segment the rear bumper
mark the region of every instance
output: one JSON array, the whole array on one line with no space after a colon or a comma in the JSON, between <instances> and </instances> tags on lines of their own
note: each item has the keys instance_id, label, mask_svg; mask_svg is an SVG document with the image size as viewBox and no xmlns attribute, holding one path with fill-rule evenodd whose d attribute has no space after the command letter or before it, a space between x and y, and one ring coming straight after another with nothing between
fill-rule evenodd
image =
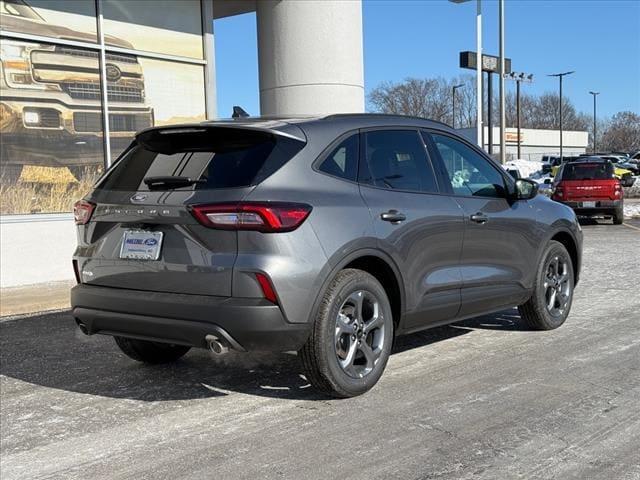
<instances>
[{"instance_id":1,"label":"rear bumper","mask_svg":"<svg viewBox=\"0 0 640 480\"><path fill-rule=\"evenodd\" d=\"M103 334L206 348L205 335L213 334L230 348L242 351L285 351L298 350L307 340L310 330L309 324L291 324L286 321L279 307L263 299L203 296L140 291L83 285L78 285L71 289L72 315L85 326L88 334Z\"/></svg>"},{"instance_id":2,"label":"rear bumper","mask_svg":"<svg viewBox=\"0 0 640 480\"><path fill-rule=\"evenodd\" d=\"M582 206L582 202L569 201L565 202L561 202L573 209L578 216L585 215L583 216L594 215L610 215L623 208L623 200L605 200L603 201L596 201L596 206L587 208Z\"/></svg>"}]
</instances>

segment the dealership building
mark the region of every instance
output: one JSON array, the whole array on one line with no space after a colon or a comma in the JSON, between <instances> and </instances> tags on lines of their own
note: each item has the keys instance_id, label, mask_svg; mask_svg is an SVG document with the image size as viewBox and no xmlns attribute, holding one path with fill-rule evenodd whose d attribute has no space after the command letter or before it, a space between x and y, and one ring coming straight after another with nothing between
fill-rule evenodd
<instances>
[{"instance_id":1,"label":"dealership building","mask_svg":"<svg viewBox=\"0 0 640 480\"><path fill-rule=\"evenodd\" d=\"M364 112L362 29L362 6L360 0L309 0L303 1L251 0L0 0L0 117L1 137L0 173L2 184L0 211L1 288L38 283L71 280L70 258L75 247L75 229L70 211L74 200L82 196L101 172L125 149L136 131L151 126L200 121L217 117L213 20L250 12L256 14L260 105L262 115L351 112Z\"/></svg>"}]
</instances>

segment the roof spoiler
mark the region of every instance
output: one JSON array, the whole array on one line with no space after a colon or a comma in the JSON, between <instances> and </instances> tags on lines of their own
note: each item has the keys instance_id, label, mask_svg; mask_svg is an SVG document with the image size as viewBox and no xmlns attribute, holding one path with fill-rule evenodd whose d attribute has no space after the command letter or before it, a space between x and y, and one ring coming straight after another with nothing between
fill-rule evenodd
<instances>
[{"instance_id":1,"label":"roof spoiler","mask_svg":"<svg viewBox=\"0 0 640 480\"><path fill-rule=\"evenodd\" d=\"M190 149L206 151L214 143L218 140L228 145L233 144L239 145L250 144L276 137L288 138L300 142L306 143L306 139L303 133L298 128L299 134L295 134L275 128L270 128L263 125L239 124L221 122L214 124L188 124L148 128L136 134L136 141L148 150L165 153L174 153L181 150L187 144Z\"/></svg>"}]
</instances>

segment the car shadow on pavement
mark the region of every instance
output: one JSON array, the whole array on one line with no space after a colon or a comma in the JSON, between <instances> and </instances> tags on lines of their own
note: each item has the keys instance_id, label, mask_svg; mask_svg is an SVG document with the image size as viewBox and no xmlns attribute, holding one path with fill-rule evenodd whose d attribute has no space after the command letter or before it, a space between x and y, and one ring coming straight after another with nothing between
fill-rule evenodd
<instances>
[{"instance_id":1,"label":"car shadow on pavement","mask_svg":"<svg viewBox=\"0 0 640 480\"><path fill-rule=\"evenodd\" d=\"M513 308L496 313L472 318L453 324L456 326L474 329L502 330L503 331L529 331L531 329L520 315L517 308Z\"/></svg>"},{"instance_id":2,"label":"car shadow on pavement","mask_svg":"<svg viewBox=\"0 0 640 480\"><path fill-rule=\"evenodd\" d=\"M203 349L193 349L184 357L173 364L150 366L133 361L120 352L112 338L100 335L88 337L80 332L68 312L61 312L0 322L0 374L8 378L2 380L4 394L13 388L11 379L65 391L113 398L155 402L208 398L227 395L231 392L278 398L314 400L328 399L310 387L303 375L299 360L294 353L232 353L219 357ZM397 338L393 354L426 346L472 332L475 328L489 328L499 330L519 330L521 322L516 310L482 317Z\"/></svg>"}]
</instances>

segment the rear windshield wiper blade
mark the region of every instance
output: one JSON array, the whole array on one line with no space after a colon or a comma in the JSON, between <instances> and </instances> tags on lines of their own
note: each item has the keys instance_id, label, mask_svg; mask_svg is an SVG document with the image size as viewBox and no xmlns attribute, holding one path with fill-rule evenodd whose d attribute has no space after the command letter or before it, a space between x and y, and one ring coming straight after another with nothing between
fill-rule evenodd
<instances>
[{"instance_id":1,"label":"rear windshield wiper blade","mask_svg":"<svg viewBox=\"0 0 640 480\"><path fill-rule=\"evenodd\" d=\"M202 179L193 179L189 177L177 176L153 176L144 178L143 182L148 186L150 190L154 190L170 189L184 187L200 183L206 183L206 180Z\"/></svg>"}]
</instances>

